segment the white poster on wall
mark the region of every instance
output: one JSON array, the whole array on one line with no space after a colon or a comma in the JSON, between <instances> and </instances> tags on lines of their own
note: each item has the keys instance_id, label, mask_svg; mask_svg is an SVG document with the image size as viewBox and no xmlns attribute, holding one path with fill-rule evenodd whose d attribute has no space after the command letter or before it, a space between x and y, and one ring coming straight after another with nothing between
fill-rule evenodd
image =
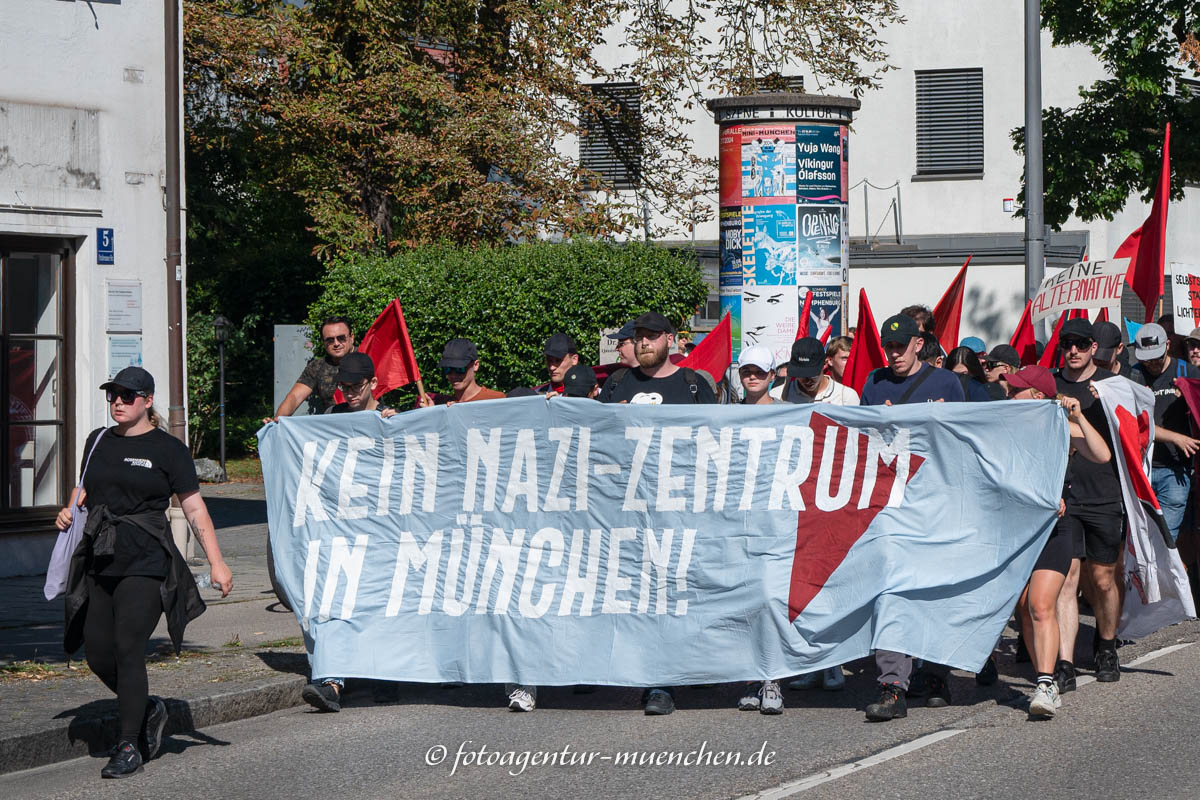
<instances>
[{"instance_id":1,"label":"white poster on wall","mask_svg":"<svg viewBox=\"0 0 1200 800\"><path fill-rule=\"evenodd\" d=\"M142 355L142 337L138 335L108 335L108 375L111 380L120 370L130 366L143 366Z\"/></svg>"},{"instance_id":2,"label":"white poster on wall","mask_svg":"<svg viewBox=\"0 0 1200 800\"><path fill-rule=\"evenodd\" d=\"M140 280L115 280L107 282L107 313L106 330L111 333L132 332L140 333L142 329L142 288Z\"/></svg>"}]
</instances>

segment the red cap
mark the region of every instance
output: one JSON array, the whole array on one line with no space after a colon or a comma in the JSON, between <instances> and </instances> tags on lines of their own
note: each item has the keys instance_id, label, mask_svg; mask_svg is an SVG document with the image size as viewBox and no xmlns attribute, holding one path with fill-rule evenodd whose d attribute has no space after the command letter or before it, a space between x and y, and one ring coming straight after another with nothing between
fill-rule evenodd
<instances>
[{"instance_id":1,"label":"red cap","mask_svg":"<svg viewBox=\"0 0 1200 800\"><path fill-rule=\"evenodd\" d=\"M1016 373L1003 375L1002 379L1007 381L1011 385L1019 389L1031 388L1037 390L1049 398L1054 398L1057 394L1057 387L1055 379L1048 368L1038 365L1024 367Z\"/></svg>"}]
</instances>

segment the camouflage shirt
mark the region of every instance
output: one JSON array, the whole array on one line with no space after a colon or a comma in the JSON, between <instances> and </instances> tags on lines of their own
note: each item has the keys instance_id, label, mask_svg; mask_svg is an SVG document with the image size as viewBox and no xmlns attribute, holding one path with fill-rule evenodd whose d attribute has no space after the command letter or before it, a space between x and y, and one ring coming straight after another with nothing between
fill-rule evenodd
<instances>
[{"instance_id":1,"label":"camouflage shirt","mask_svg":"<svg viewBox=\"0 0 1200 800\"><path fill-rule=\"evenodd\" d=\"M333 397L337 388L336 381L338 366L332 363L327 356L311 359L296 382L309 387L312 391L308 399L309 409L309 414L323 414L334 402Z\"/></svg>"}]
</instances>

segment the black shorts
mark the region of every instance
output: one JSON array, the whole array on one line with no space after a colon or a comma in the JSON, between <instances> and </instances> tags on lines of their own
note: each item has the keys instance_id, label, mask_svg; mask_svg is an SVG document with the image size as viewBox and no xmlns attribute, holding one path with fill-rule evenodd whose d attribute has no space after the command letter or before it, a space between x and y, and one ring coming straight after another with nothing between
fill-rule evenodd
<instances>
[{"instance_id":1,"label":"black shorts","mask_svg":"<svg viewBox=\"0 0 1200 800\"><path fill-rule=\"evenodd\" d=\"M1069 534L1072 538L1072 556L1103 564L1115 564L1119 557L1124 537L1124 517L1123 504L1119 502L1098 504L1078 504L1069 502L1064 516L1060 519L1056 528L1056 535Z\"/></svg>"},{"instance_id":2,"label":"black shorts","mask_svg":"<svg viewBox=\"0 0 1200 800\"><path fill-rule=\"evenodd\" d=\"M1046 543L1034 566L1034 571L1041 570L1053 570L1066 576L1069 572L1074 552L1074 537L1068 532L1062 531L1056 526Z\"/></svg>"}]
</instances>

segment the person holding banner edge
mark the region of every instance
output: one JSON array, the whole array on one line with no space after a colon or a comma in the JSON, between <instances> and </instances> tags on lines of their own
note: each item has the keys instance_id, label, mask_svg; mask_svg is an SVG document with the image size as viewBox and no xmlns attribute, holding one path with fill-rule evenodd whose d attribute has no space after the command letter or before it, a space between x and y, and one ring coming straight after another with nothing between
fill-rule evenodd
<instances>
[{"instance_id":1,"label":"person holding banner edge","mask_svg":"<svg viewBox=\"0 0 1200 800\"><path fill-rule=\"evenodd\" d=\"M881 339L889 366L875 370L869 375L863 389L861 405L896 405L918 402L961 402L966 399L958 378L950 372L932 367L918 360L923 340L915 319L902 313L886 319L881 327ZM909 691L913 660L908 654L885 650L875 650L875 660L879 669L880 699L866 707L866 718L870 721L886 721L907 716L906 696ZM927 707L949 707L951 700L947 679L949 667L927 662L923 668L925 681L920 693L927 694Z\"/></svg>"}]
</instances>

